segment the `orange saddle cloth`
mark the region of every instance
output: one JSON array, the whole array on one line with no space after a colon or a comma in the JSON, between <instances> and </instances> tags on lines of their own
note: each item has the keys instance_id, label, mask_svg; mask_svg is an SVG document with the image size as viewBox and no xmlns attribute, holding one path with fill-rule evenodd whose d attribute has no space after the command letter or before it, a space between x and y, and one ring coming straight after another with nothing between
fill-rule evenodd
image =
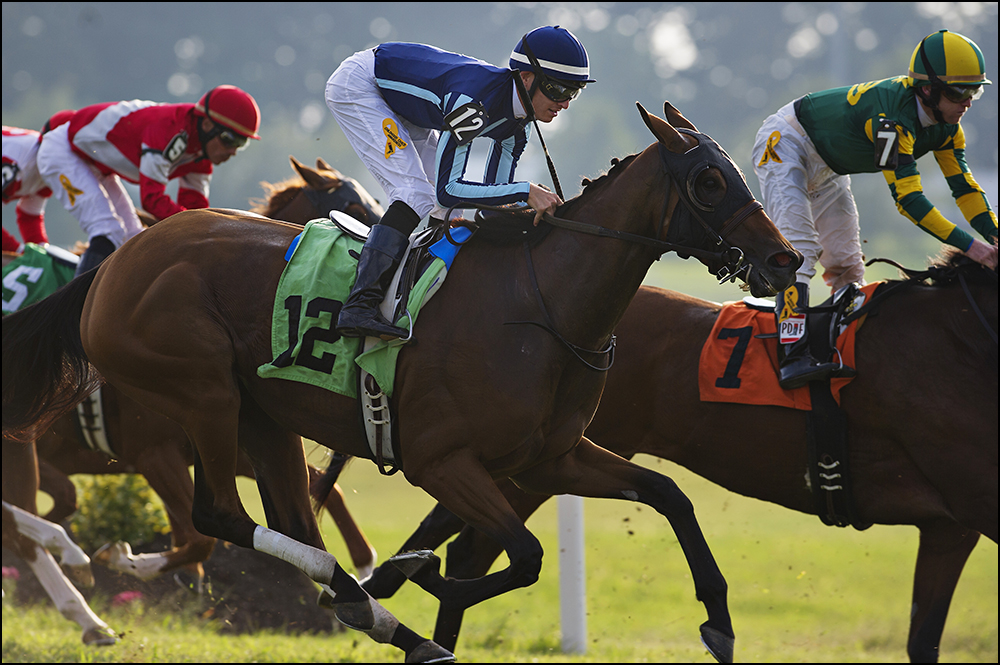
<instances>
[{"instance_id":1,"label":"orange saddle cloth","mask_svg":"<svg viewBox=\"0 0 1000 665\"><path fill-rule=\"evenodd\" d=\"M701 352L699 370L699 388L701 401L780 406L802 410L812 410L809 386L786 391L778 385L778 369L776 324L773 312L755 309L742 302L726 303L720 312L712 331ZM855 334L863 317L850 323L838 337L836 344L844 365L857 369L855 361ZM852 378L833 378L831 382L831 391L835 400L840 404L840 390L850 382ZM861 288L867 301L877 285L871 284ZM758 335L772 335L761 340Z\"/></svg>"}]
</instances>

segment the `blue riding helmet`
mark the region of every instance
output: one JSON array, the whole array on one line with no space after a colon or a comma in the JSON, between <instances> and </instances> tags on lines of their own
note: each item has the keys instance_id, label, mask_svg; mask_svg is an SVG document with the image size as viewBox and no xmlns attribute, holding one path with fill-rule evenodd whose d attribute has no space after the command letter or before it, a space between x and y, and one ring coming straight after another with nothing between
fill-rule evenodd
<instances>
[{"instance_id":1,"label":"blue riding helmet","mask_svg":"<svg viewBox=\"0 0 1000 665\"><path fill-rule=\"evenodd\" d=\"M558 26L544 26L527 33L517 44L511 53L509 63L510 69L530 72L565 83L575 84L579 87L596 81L589 78L589 59L585 47L570 31ZM539 64L541 72L537 71L531 62L532 54ZM528 49L525 49L524 41L528 41Z\"/></svg>"}]
</instances>

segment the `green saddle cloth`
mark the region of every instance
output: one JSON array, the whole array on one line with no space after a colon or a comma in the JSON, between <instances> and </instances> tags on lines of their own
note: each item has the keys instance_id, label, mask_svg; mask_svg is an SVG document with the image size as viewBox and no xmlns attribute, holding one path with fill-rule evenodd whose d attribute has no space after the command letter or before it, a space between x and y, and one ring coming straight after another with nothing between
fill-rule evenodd
<instances>
[{"instance_id":1,"label":"green saddle cloth","mask_svg":"<svg viewBox=\"0 0 1000 665\"><path fill-rule=\"evenodd\" d=\"M13 260L2 269L2 315L9 314L43 299L73 279L76 266L67 260L63 260L50 254L45 247L32 243L27 243L22 255Z\"/></svg>"},{"instance_id":2,"label":"green saddle cloth","mask_svg":"<svg viewBox=\"0 0 1000 665\"><path fill-rule=\"evenodd\" d=\"M272 317L271 336L273 360L259 367L256 373L262 378L277 378L306 383L357 399L359 367L372 374L385 393L391 397L398 354L403 345L402 340L380 341L372 348L362 353L364 339L343 337L335 332L336 318L354 283L357 261L348 251L360 252L363 243L345 234L330 220L320 219L307 223L279 280ZM409 297L409 310L415 322L420 307L439 287L447 272L444 261L435 258L430 266L417 281ZM406 328L410 325L405 314L394 324Z\"/></svg>"}]
</instances>

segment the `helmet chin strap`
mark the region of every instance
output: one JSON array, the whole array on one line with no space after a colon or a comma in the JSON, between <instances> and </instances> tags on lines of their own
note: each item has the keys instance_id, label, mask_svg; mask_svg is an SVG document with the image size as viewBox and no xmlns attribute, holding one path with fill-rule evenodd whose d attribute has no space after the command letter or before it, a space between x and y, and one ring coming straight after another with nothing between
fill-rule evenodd
<instances>
[{"instance_id":1,"label":"helmet chin strap","mask_svg":"<svg viewBox=\"0 0 1000 665\"><path fill-rule=\"evenodd\" d=\"M552 179L555 191L561 200L565 201L565 197L562 191L560 183L555 170L554 164L550 156L541 133L534 110L532 101L535 93L538 87L538 73L535 74L530 94L526 90L519 71L514 71L514 77L519 95L522 95L522 101L525 101L525 96L527 96L525 107L528 117L533 123L547 161L547 165Z\"/></svg>"},{"instance_id":2,"label":"helmet chin strap","mask_svg":"<svg viewBox=\"0 0 1000 665\"><path fill-rule=\"evenodd\" d=\"M526 99L525 107L528 117L533 123L545 155L549 171L554 185L555 191L561 200L565 201L565 197L562 191L560 183L540 130L534 110L533 103L534 95L538 89L541 77L546 75L542 72L541 65L535 57L527 41L527 33L522 38L522 45L525 53L533 69L533 77L530 92L526 90L519 71L514 72L515 83L523 101Z\"/></svg>"},{"instance_id":3,"label":"helmet chin strap","mask_svg":"<svg viewBox=\"0 0 1000 665\"><path fill-rule=\"evenodd\" d=\"M919 52L930 82L930 86L929 96L924 98L925 104L931 111L933 116L938 123L947 124L939 108L941 97L941 88L945 85L938 77L934 69L926 55L924 45L926 41L926 37L921 42Z\"/></svg>"}]
</instances>

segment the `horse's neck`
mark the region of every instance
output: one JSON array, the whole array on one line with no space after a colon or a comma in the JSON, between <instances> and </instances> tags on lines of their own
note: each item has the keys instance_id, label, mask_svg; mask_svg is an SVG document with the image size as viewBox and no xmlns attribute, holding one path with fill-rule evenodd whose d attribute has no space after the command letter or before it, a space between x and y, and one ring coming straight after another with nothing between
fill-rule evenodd
<instances>
[{"instance_id":1,"label":"horse's neck","mask_svg":"<svg viewBox=\"0 0 1000 665\"><path fill-rule=\"evenodd\" d=\"M539 285L543 293L559 293L558 310L552 313L553 319L564 318L583 335L589 334L592 340L601 341L609 337L644 279L657 253L649 247L629 240L609 238L556 228L538 248L534 259ZM608 185L590 201L585 202L570 215L571 219L652 239L656 232L656 220L661 211L649 202L648 184L640 188L616 187L615 184L636 181L620 173L617 181Z\"/></svg>"}]
</instances>

